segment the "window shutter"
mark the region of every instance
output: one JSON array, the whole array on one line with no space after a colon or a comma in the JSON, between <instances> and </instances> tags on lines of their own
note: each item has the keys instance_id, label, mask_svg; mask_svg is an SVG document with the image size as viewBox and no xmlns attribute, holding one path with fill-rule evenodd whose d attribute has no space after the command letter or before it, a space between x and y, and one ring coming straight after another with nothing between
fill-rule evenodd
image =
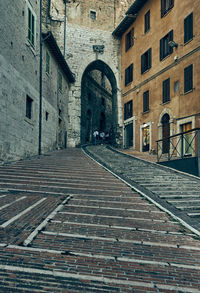
<instances>
[{"instance_id":1,"label":"window shutter","mask_svg":"<svg viewBox=\"0 0 200 293\"><path fill-rule=\"evenodd\" d=\"M164 46L163 48L164 43L162 38L160 41L160 62L163 58L163 54Z\"/></svg>"},{"instance_id":2,"label":"window shutter","mask_svg":"<svg viewBox=\"0 0 200 293\"><path fill-rule=\"evenodd\" d=\"M133 81L133 64L131 64L130 69L130 81Z\"/></svg>"},{"instance_id":3,"label":"window shutter","mask_svg":"<svg viewBox=\"0 0 200 293\"><path fill-rule=\"evenodd\" d=\"M150 48L148 51L148 68L151 68L151 56L152 54L151 53L152 49Z\"/></svg>"},{"instance_id":4,"label":"window shutter","mask_svg":"<svg viewBox=\"0 0 200 293\"><path fill-rule=\"evenodd\" d=\"M163 17L164 13L164 0L161 0L161 17Z\"/></svg>"},{"instance_id":5,"label":"window shutter","mask_svg":"<svg viewBox=\"0 0 200 293\"><path fill-rule=\"evenodd\" d=\"M144 53L141 57L141 75L144 71Z\"/></svg>"},{"instance_id":6,"label":"window shutter","mask_svg":"<svg viewBox=\"0 0 200 293\"><path fill-rule=\"evenodd\" d=\"M169 33L169 41L173 41L173 31L172 29ZM169 54L171 54L173 53L173 47L172 47L168 45L168 48L169 52L168 50Z\"/></svg>"}]
</instances>

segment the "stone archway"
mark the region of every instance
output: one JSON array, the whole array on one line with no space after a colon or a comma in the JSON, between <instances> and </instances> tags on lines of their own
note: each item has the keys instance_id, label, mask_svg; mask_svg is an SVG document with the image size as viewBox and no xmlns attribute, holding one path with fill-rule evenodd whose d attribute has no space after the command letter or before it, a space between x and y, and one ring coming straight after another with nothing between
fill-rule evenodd
<instances>
[{"instance_id":1,"label":"stone archway","mask_svg":"<svg viewBox=\"0 0 200 293\"><path fill-rule=\"evenodd\" d=\"M117 89L117 84L115 76L113 72L109 66L105 62L101 60L95 60L88 65L85 70L82 77L81 86L81 144L88 143L88 137L90 137L90 143L92 140L92 134L94 130L104 131L105 133L110 131L111 129L113 130L114 142L118 144L121 139L121 132L118 125ZM87 114L90 109L91 113L90 134L88 134L87 121Z\"/></svg>"}]
</instances>

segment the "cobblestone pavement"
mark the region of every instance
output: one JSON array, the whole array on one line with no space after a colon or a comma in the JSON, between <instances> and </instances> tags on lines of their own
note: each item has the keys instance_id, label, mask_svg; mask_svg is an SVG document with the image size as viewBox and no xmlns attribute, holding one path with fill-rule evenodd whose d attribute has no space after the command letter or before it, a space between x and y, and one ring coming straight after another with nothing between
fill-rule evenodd
<instances>
[{"instance_id":1,"label":"cobblestone pavement","mask_svg":"<svg viewBox=\"0 0 200 293\"><path fill-rule=\"evenodd\" d=\"M91 159L80 149L68 149L34 159L0 167L0 292L106 292L200 292L200 244L199 237L153 204Z\"/></svg>"}]
</instances>

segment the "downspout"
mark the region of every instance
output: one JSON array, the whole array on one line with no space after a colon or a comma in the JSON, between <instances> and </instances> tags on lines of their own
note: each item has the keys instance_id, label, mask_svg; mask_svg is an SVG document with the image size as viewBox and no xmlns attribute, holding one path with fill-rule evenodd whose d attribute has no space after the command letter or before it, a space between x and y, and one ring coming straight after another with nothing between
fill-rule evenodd
<instances>
[{"instance_id":1,"label":"downspout","mask_svg":"<svg viewBox=\"0 0 200 293\"><path fill-rule=\"evenodd\" d=\"M40 74L39 79L39 133L38 140L38 154L41 155L41 149L42 131L42 53L43 55L42 46L42 0L40 0L40 31L39 29L40 35L40 57L39 70Z\"/></svg>"},{"instance_id":2,"label":"downspout","mask_svg":"<svg viewBox=\"0 0 200 293\"><path fill-rule=\"evenodd\" d=\"M65 8L64 23L64 50L63 55L65 59L66 44L66 14L67 4L67 0L64 0L65 4Z\"/></svg>"}]
</instances>

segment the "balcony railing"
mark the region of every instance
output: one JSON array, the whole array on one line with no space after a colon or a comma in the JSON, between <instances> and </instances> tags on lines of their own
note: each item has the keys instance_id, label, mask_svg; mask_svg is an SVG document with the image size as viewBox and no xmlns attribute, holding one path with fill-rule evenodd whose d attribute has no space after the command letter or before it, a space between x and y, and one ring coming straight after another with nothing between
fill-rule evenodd
<instances>
[{"instance_id":1,"label":"balcony railing","mask_svg":"<svg viewBox=\"0 0 200 293\"><path fill-rule=\"evenodd\" d=\"M176 134L166 138L158 140L157 143L157 161L159 162L164 161L168 161L176 159L182 159L190 157L196 157L200 158L200 128L196 128L180 133Z\"/></svg>"}]
</instances>

